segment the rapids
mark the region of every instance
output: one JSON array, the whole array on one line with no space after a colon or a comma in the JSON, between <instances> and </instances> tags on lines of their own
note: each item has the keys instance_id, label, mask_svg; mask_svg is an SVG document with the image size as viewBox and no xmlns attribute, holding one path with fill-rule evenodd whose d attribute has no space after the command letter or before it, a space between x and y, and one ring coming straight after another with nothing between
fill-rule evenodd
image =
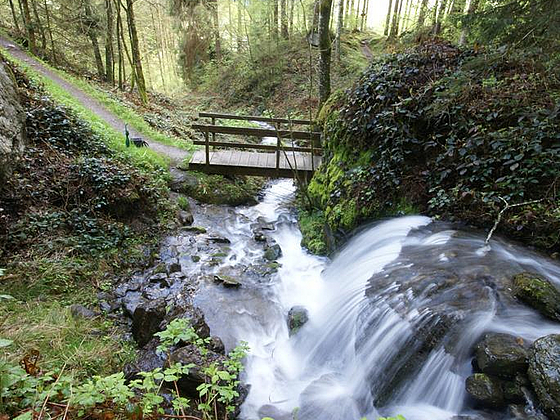
<instances>
[{"instance_id":1,"label":"rapids","mask_svg":"<svg viewBox=\"0 0 560 420\"><path fill-rule=\"evenodd\" d=\"M301 238L292 204L295 192L292 181L283 180L270 183L257 206L233 209L219 217L206 214L203 206L195 211L196 224L211 227L231 241L229 253L218 270L228 269L241 278L242 288L231 290L207 281L194 300L204 312L213 335L220 336L229 350L242 340L250 345L243 381L251 387L239 418L254 420L267 416L279 420L357 420L363 417L373 420L379 416L402 414L409 420L450 420L460 414L484 418L508 418L505 413L499 417L474 411L465 391L465 380L472 372L472 349L483 333L491 331L511 333L530 341L547 334L560 332L560 324L547 320L511 297L508 279L514 274L527 270L543 274L556 283L560 282L560 265L528 250L494 239L486 247L483 236L420 216L410 216L386 220L361 230L330 260L309 254L300 245ZM245 275L244 269L262 258L262 248L257 247L253 235L256 222L270 226L269 236L282 248L278 271L265 281L258 276ZM296 334L290 335L286 319L293 306L304 306L310 319Z\"/></svg>"}]
</instances>

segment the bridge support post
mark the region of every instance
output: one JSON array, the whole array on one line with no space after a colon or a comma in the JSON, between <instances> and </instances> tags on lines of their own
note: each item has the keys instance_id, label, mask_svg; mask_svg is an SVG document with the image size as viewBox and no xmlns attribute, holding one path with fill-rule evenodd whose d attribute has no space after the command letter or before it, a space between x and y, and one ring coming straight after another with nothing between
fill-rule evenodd
<instances>
[{"instance_id":1,"label":"bridge support post","mask_svg":"<svg viewBox=\"0 0 560 420\"><path fill-rule=\"evenodd\" d=\"M277 140L276 159L276 170L278 175L280 168L280 158L281 142L281 138L280 133L278 129L278 126L276 126L277 136Z\"/></svg>"},{"instance_id":2,"label":"bridge support post","mask_svg":"<svg viewBox=\"0 0 560 420\"><path fill-rule=\"evenodd\" d=\"M210 148L209 139L209 133L208 128L205 132L205 145L206 161L206 165L209 166L210 164L210 153L209 146Z\"/></svg>"}]
</instances>

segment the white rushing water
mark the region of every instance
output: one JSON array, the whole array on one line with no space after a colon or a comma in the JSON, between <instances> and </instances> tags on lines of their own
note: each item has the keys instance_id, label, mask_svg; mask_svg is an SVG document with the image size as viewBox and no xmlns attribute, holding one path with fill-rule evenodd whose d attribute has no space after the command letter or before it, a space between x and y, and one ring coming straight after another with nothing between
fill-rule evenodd
<instances>
[{"instance_id":1,"label":"white rushing water","mask_svg":"<svg viewBox=\"0 0 560 420\"><path fill-rule=\"evenodd\" d=\"M276 226L270 234L283 251L278 272L267 284L245 282L241 289L229 292L214 286L201 294L198 303L205 312L213 333L223 337L227 347L240 340L247 341L251 349L246 361L245 381L251 387L239 418L253 420L267 416L280 420L292 419L296 410L298 420L357 420L365 416L374 420L380 415L404 415L407 420L443 420L470 411L465 394L465 380L472 372L471 351L483 333L490 331L507 332L530 341L547 334L560 332L560 325L544 319L535 312L505 297L506 277L525 270L535 271L560 284L560 266L537 255L497 241L485 248L483 236L458 231L419 215L387 220L360 232L331 261L310 254L300 246L301 237L291 206L295 190L291 180L273 181L259 205L236 210L223 227L232 243L227 265L249 264L263 254L251 245L253 223L260 219ZM296 305L308 309L309 321L291 337L286 322L288 311Z\"/></svg>"}]
</instances>

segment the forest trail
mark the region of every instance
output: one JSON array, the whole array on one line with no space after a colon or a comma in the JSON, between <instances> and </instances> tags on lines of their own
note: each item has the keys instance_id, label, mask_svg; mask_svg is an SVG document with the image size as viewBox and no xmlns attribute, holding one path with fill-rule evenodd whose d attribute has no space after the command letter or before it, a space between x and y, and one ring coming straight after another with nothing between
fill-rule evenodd
<instances>
[{"instance_id":1,"label":"forest trail","mask_svg":"<svg viewBox=\"0 0 560 420\"><path fill-rule=\"evenodd\" d=\"M0 36L0 46L8 51L11 55L24 62L31 67L41 75L50 79L70 94L84 106L106 122L113 128L119 132L123 133L123 143L125 122L106 108L96 100L80 89L60 77L26 52L16 44L6 38ZM129 132L132 137L141 137L148 143L150 148L160 154L167 156L171 161L172 166L175 166L181 162L189 155L188 151L176 147L163 144L152 139L138 132L129 126Z\"/></svg>"},{"instance_id":2,"label":"forest trail","mask_svg":"<svg viewBox=\"0 0 560 420\"><path fill-rule=\"evenodd\" d=\"M366 41L361 41L360 44L360 49L363 55L370 61L372 60L374 56L372 51L370 47Z\"/></svg>"}]
</instances>

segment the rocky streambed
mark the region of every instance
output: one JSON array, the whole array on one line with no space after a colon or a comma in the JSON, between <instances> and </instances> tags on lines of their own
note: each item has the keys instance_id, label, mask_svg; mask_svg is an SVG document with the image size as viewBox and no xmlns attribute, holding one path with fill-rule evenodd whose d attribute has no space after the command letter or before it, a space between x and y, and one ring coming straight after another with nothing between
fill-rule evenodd
<instances>
[{"instance_id":1,"label":"rocky streambed","mask_svg":"<svg viewBox=\"0 0 560 420\"><path fill-rule=\"evenodd\" d=\"M482 236L422 217L407 217L383 222L362 231L331 261L308 254L300 245L301 238L292 205L295 189L290 181L275 181L266 187L257 205L237 207L198 204L191 200L191 214L182 214L182 227L162 242L155 265L117 285L113 309L122 308L130 323L133 336L141 348L138 362L127 367L127 377L165 365L166 359L155 351L159 340L153 336L176 318L188 318L199 337L208 338L209 353L202 355L197 347L183 342L171 351L170 360L200 366L223 359L243 339L251 349L245 361L246 370L237 403L240 418L253 420L268 416L278 420L293 418L295 408L299 419L343 420L401 414L409 420L468 419L558 419L560 402L560 267L557 262L495 239L488 247ZM195 369L179 383L184 394L196 397L196 387L206 379L199 369Z\"/></svg>"}]
</instances>

